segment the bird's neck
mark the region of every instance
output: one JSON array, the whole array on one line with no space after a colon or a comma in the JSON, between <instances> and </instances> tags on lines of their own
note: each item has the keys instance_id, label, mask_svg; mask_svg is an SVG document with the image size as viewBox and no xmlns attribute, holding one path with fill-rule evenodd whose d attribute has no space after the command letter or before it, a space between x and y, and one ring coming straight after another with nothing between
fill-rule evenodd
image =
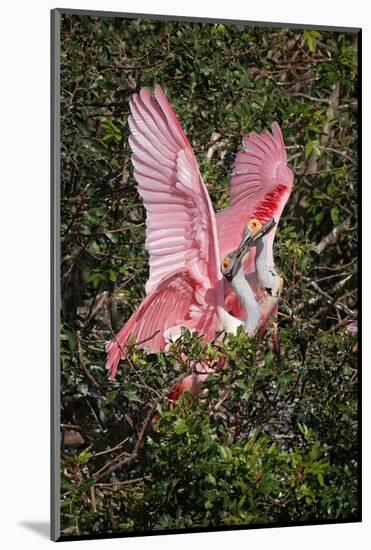
<instances>
[{"instance_id":1,"label":"bird's neck","mask_svg":"<svg viewBox=\"0 0 371 550\"><path fill-rule=\"evenodd\" d=\"M281 294L283 282L283 280L276 272L273 257L271 236L269 235L263 237L256 247L255 264L258 278L260 286L264 289L265 288L273 297L277 297Z\"/></svg>"},{"instance_id":2,"label":"bird's neck","mask_svg":"<svg viewBox=\"0 0 371 550\"><path fill-rule=\"evenodd\" d=\"M246 280L243 267L241 267L232 281L232 285L235 290L246 313L246 320L243 324L245 330L249 336L254 336L258 328L260 320L260 310L254 294L250 286Z\"/></svg>"},{"instance_id":3,"label":"bird's neck","mask_svg":"<svg viewBox=\"0 0 371 550\"><path fill-rule=\"evenodd\" d=\"M273 258L272 253L269 254L270 258L268 258L268 251L272 249L272 248L268 246L268 239L265 235L259 242L256 247L255 264L256 270L258 277L260 283L263 288L267 287L271 287L272 282L271 280L272 278L271 271L273 267Z\"/></svg>"}]
</instances>

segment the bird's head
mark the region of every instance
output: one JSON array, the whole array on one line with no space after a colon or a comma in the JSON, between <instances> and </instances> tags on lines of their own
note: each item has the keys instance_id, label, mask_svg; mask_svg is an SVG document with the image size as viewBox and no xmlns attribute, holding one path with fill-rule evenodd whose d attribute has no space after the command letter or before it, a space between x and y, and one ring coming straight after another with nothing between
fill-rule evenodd
<instances>
[{"instance_id":1,"label":"bird's head","mask_svg":"<svg viewBox=\"0 0 371 550\"><path fill-rule=\"evenodd\" d=\"M271 219L263 225L257 218L252 218L247 224L239 247L233 252L227 255L223 260L221 264L221 272L230 282L240 269L240 268L250 249L256 245L262 237L268 233L276 224L276 223L272 217Z\"/></svg>"},{"instance_id":2,"label":"bird's head","mask_svg":"<svg viewBox=\"0 0 371 550\"><path fill-rule=\"evenodd\" d=\"M260 241L260 239L266 235L276 224L276 223L273 217L264 224L262 224L260 220L256 218L252 218L247 224L238 250L242 253L245 254Z\"/></svg>"},{"instance_id":3,"label":"bird's head","mask_svg":"<svg viewBox=\"0 0 371 550\"><path fill-rule=\"evenodd\" d=\"M226 275L228 273L229 269L230 266L233 259L234 253L230 253L232 254L227 255L221 263L221 271L223 275Z\"/></svg>"}]
</instances>

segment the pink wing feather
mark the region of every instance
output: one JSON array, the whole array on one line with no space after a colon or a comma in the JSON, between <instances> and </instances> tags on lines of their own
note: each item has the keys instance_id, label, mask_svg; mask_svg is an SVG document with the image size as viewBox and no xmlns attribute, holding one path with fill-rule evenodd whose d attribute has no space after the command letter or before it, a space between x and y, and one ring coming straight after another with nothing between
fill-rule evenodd
<instances>
[{"instance_id":1,"label":"pink wing feather","mask_svg":"<svg viewBox=\"0 0 371 550\"><path fill-rule=\"evenodd\" d=\"M154 98L146 88L133 96L129 121L131 132L129 140L133 155L134 175L147 212L145 246L149 253L150 276L146 286L146 297L115 338L108 343L106 368L110 370L110 378L114 377L121 357L125 352L125 346L130 338L134 336L138 344L156 352L165 347L167 337L173 337L183 326L199 332L211 340L219 326L216 306L223 299L222 292L220 265L215 215L193 151L172 109L160 87L156 86Z\"/></svg>"},{"instance_id":2,"label":"pink wing feather","mask_svg":"<svg viewBox=\"0 0 371 550\"><path fill-rule=\"evenodd\" d=\"M216 328L216 317L212 311L200 310L199 318L192 318L192 310L197 302L196 292L197 288L197 283L191 276L188 270L182 270L164 279L142 302L118 334L106 345L107 357L106 367L109 371L111 380L115 377L118 365L122 355L125 355L127 344L131 338L135 338L136 343L141 347L146 347L152 352L157 352L163 349L166 343L165 337L166 331L170 331L175 326L177 331L179 326L201 329L211 315L209 329L215 332Z\"/></svg>"},{"instance_id":3,"label":"pink wing feather","mask_svg":"<svg viewBox=\"0 0 371 550\"><path fill-rule=\"evenodd\" d=\"M139 95L135 94L131 103L131 115L129 119L131 134L129 139L133 154L134 175L147 212L146 247L149 253L150 276L146 286L147 294L151 292L164 278L182 268L187 267L196 281L206 288L212 286L221 279L219 254L215 216L207 190L200 174L197 162L191 147L177 119L160 86L156 86L154 98L146 88L142 88Z\"/></svg>"},{"instance_id":4,"label":"pink wing feather","mask_svg":"<svg viewBox=\"0 0 371 550\"><path fill-rule=\"evenodd\" d=\"M272 126L272 133L265 131L258 135L254 132L250 133L243 141L244 148L236 157L230 186L231 206L216 214L220 251L220 255L223 259L228 253L236 249L240 241L247 222L252 218L258 218L263 224L273 216L277 223L292 189L293 181L293 172L287 165L287 156L281 131L278 123L274 122ZM269 238L273 244L276 227L269 234ZM249 264L253 262L253 254L250 254L251 260Z\"/></svg>"}]
</instances>

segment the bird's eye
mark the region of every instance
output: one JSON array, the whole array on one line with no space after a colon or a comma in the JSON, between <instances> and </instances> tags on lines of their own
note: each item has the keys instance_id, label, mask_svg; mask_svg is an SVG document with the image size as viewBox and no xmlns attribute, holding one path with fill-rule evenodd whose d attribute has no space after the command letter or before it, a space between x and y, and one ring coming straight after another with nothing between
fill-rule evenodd
<instances>
[{"instance_id":1,"label":"bird's eye","mask_svg":"<svg viewBox=\"0 0 371 550\"><path fill-rule=\"evenodd\" d=\"M260 221L257 219L253 219L249 221L247 225L250 230L254 233L260 229L262 225Z\"/></svg>"},{"instance_id":2,"label":"bird's eye","mask_svg":"<svg viewBox=\"0 0 371 550\"><path fill-rule=\"evenodd\" d=\"M225 270L226 270L228 266L230 261L229 258L225 258L222 263L222 269Z\"/></svg>"}]
</instances>

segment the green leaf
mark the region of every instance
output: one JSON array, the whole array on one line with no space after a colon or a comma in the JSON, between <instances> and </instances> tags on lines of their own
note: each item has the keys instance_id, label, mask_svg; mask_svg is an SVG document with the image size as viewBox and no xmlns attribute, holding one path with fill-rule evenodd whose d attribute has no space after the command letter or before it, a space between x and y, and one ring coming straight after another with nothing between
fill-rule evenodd
<instances>
[{"instance_id":1,"label":"green leaf","mask_svg":"<svg viewBox=\"0 0 371 550\"><path fill-rule=\"evenodd\" d=\"M186 424L184 420L180 418L179 418L175 421L174 426L174 430L177 435L180 435L186 432L187 426L186 428Z\"/></svg>"},{"instance_id":2,"label":"green leaf","mask_svg":"<svg viewBox=\"0 0 371 550\"><path fill-rule=\"evenodd\" d=\"M88 449L84 449L78 456L78 463L81 464L86 464L90 459L92 455L91 451L90 453L90 448L86 448Z\"/></svg>"},{"instance_id":3,"label":"green leaf","mask_svg":"<svg viewBox=\"0 0 371 550\"><path fill-rule=\"evenodd\" d=\"M321 33L315 30L305 30L304 33L304 38L306 42L308 48L310 52L314 53L316 49L317 39L321 38Z\"/></svg>"},{"instance_id":4,"label":"green leaf","mask_svg":"<svg viewBox=\"0 0 371 550\"><path fill-rule=\"evenodd\" d=\"M322 473L320 472L317 473L317 478L321 487L324 487L325 483L324 482L324 477Z\"/></svg>"},{"instance_id":5,"label":"green leaf","mask_svg":"<svg viewBox=\"0 0 371 550\"><path fill-rule=\"evenodd\" d=\"M240 389L245 390L247 388L245 380L239 379L234 382L234 386L238 387Z\"/></svg>"},{"instance_id":6,"label":"green leaf","mask_svg":"<svg viewBox=\"0 0 371 550\"><path fill-rule=\"evenodd\" d=\"M315 154L320 155L319 142L318 140L314 140L307 142L307 143L305 147L305 157L308 158L309 158L312 152L317 153Z\"/></svg>"},{"instance_id":7,"label":"green leaf","mask_svg":"<svg viewBox=\"0 0 371 550\"><path fill-rule=\"evenodd\" d=\"M325 212L321 211L316 214L314 219L315 219L316 224L319 225L322 221L324 218L324 213Z\"/></svg>"},{"instance_id":8,"label":"green leaf","mask_svg":"<svg viewBox=\"0 0 371 550\"><path fill-rule=\"evenodd\" d=\"M67 491L74 491L76 487L75 486L71 481L71 480L67 478L63 473L61 476L61 488Z\"/></svg>"},{"instance_id":9,"label":"green leaf","mask_svg":"<svg viewBox=\"0 0 371 550\"><path fill-rule=\"evenodd\" d=\"M334 225L336 226L340 224L339 211L338 207L337 206L333 206L330 211L331 218Z\"/></svg>"},{"instance_id":10,"label":"green leaf","mask_svg":"<svg viewBox=\"0 0 371 550\"><path fill-rule=\"evenodd\" d=\"M224 461L228 462L232 460L233 456L231 451L229 447L224 446L220 446L219 449L220 455L223 461Z\"/></svg>"}]
</instances>

